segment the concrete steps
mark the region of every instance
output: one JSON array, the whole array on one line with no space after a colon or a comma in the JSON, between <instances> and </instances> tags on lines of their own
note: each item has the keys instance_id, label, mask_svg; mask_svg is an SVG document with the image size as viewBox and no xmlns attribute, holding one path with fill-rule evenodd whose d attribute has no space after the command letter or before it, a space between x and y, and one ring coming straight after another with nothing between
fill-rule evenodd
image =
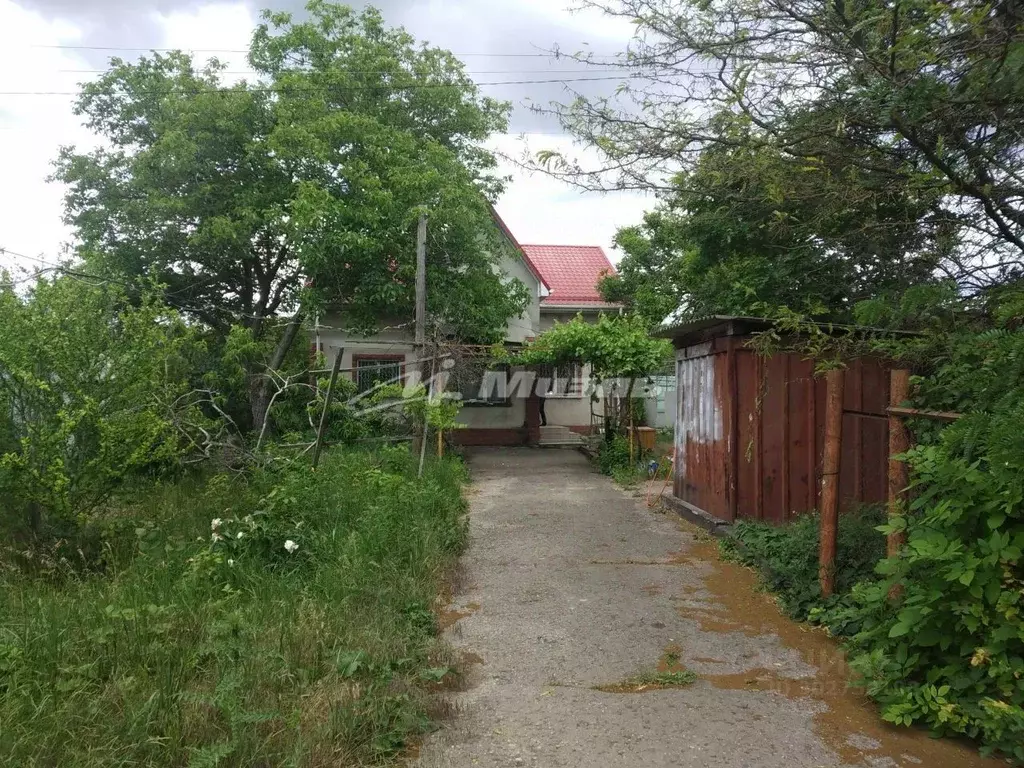
<instances>
[{"instance_id":1,"label":"concrete steps","mask_svg":"<svg viewBox=\"0 0 1024 768\"><path fill-rule=\"evenodd\" d=\"M540 438L539 445L542 447L578 447L584 444L582 436L563 426L553 425L549 425L540 427Z\"/></svg>"}]
</instances>

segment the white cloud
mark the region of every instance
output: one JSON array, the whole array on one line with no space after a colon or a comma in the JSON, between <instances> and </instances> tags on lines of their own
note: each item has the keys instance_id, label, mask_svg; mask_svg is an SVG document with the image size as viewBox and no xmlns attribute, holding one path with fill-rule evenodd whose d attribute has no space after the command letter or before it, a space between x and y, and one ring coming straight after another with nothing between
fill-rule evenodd
<instances>
[{"instance_id":1,"label":"white cloud","mask_svg":"<svg viewBox=\"0 0 1024 768\"><path fill-rule=\"evenodd\" d=\"M597 245L603 247L615 263L621 254L613 250L612 240L619 229L639 222L644 212L651 209L655 203L654 197L632 192L598 193L581 191L541 172L527 173L510 160L503 160L502 170L514 179L496 206L502 218L520 242L530 244ZM524 153L547 149L565 153L585 163L596 163L595 154L574 144L569 137L546 134L495 136L490 143L491 148L509 158L521 159Z\"/></svg>"},{"instance_id":2,"label":"white cloud","mask_svg":"<svg viewBox=\"0 0 1024 768\"><path fill-rule=\"evenodd\" d=\"M4 95L0 96L0 246L35 257L56 258L60 244L70 236L61 219L63 189L59 185L45 183L61 144L90 142L89 135L71 114L72 97L43 93L74 91L76 82L82 75L61 70L84 68L82 60L66 51L35 46L73 43L78 39L77 30L69 24L46 20L39 15L23 10L8 0L0 0L0 90ZM15 260L0 256L0 267L11 267Z\"/></svg>"},{"instance_id":3,"label":"white cloud","mask_svg":"<svg viewBox=\"0 0 1024 768\"><path fill-rule=\"evenodd\" d=\"M0 129L0 247L52 260L72 235L61 221L63 189L59 184L46 182L61 144L88 150L98 142L73 114L71 95L10 95L6 92L75 92L79 82L97 76L85 70L96 69L96 53L40 47L83 42L84 29L23 8L9 0L0 0ZM637 221L654 200L635 194L598 195L581 193L549 177L528 174L508 164L513 181L498 207L520 241L562 244L597 244L609 249L616 229ZM169 13L146 11L139 21L160 30L163 39L152 44L196 51L197 59L210 57L209 49L247 49L256 18L249 4L237 2L211 4ZM571 29L575 43L592 37L606 47L609 37L622 37L624 32L604 19L569 14L545 0L523 0L523 14L534 14L540 33L529 41L510 39L504 50L529 50L529 43L547 44L544 24L549 22L552 39ZM472 32L484 23L495 36L495 18L465 13L471 5L433 0L417 11L437 10L449 37L475 41ZM547 59L467 59L469 69L543 69L554 66ZM571 144L567 137L539 134L530 137L532 149L552 146L566 150ZM515 157L523 152L519 136L499 136L491 145ZM248 70L244 53L225 52L216 54L233 73ZM12 266L12 258L0 255L0 268ZM460 50L468 51L475 47L468 42ZM468 34L457 34L455 28L462 26ZM123 57L139 55L123 51ZM415 24L409 30L420 33Z\"/></svg>"},{"instance_id":4,"label":"white cloud","mask_svg":"<svg viewBox=\"0 0 1024 768\"><path fill-rule=\"evenodd\" d=\"M232 72L249 70L244 51L248 49L257 20L249 8L241 2L207 5L195 10L178 12L159 16L164 33L163 47L197 51L195 57L197 62L203 61L215 55Z\"/></svg>"}]
</instances>

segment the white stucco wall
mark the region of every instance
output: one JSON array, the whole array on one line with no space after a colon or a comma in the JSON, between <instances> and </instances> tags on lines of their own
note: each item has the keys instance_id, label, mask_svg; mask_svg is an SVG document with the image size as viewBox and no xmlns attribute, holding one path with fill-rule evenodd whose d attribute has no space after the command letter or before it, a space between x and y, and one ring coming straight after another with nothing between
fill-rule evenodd
<instances>
[{"instance_id":1,"label":"white stucco wall","mask_svg":"<svg viewBox=\"0 0 1024 768\"><path fill-rule=\"evenodd\" d=\"M342 319L336 315L330 314L319 318L319 328L314 328L314 344L318 337L328 367L332 366L338 349L344 349L342 363L343 375L352 379L353 357L359 355L403 356L407 366L413 364L416 358L412 331L405 328L394 328L382 331L370 337L355 336L342 330ZM382 320L382 326L400 325L402 320L393 318Z\"/></svg>"},{"instance_id":2,"label":"white stucco wall","mask_svg":"<svg viewBox=\"0 0 1024 768\"><path fill-rule=\"evenodd\" d=\"M521 316L509 320L506 336L506 341L514 343L521 343L538 335L541 327L540 314L540 296L541 286L539 281L520 258L507 258L500 261L499 268L507 279L516 278L522 282L530 293L530 302Z\"/></svg>"}]
</instances>

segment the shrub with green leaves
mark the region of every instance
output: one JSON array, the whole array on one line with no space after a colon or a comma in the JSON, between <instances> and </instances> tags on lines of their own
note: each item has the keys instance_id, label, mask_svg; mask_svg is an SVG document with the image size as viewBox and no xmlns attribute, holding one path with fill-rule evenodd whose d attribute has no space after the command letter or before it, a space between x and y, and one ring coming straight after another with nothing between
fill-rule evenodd
<instances>
[{"instance_id":1,"label":"shrub with green leaves","mask_svg":"<svg viewBox=\"0 0 1024 768\"><path fill-rule=\"evenodd\" d=\"M826 620L852 622L863 627L852 639L851 666L862 677L869 694L882 704L884 718L897 724L921 723L940 734L962 734L978 740L987 750L997 750L1024 763L1024 427L1024 330L1011 317L1004 327L977 333L960 332L949 339L948 356L919 387L918 403L935 408L959 407L966 416L906 454L913 479L908 513L883 530L904 530L908 543L898 557L885 560L877 567L882 580L863 583L853 591L852 604ZM896 601L889 598L894 585L902 590Z\"/></svg>"},{"instance_id":2,"label":"shrub with green leaves","mask_svg":"<svg viewBox=\"0 0 1024 768\"><path fill-rule=\"evenodd\" d=\"M859 580L870 579L877 561L885 555L885 539L876 529L883 519L883 512L876 507L866 506L846 512L840 516L835 567L835 594L829 599L822 598L820 589L818 547L820 535L820 518L815 514L802 515L787 525L780 526L761 522L741 520L731 527L731 536L722 540L721 545L725 555L756 569L766 587L779 596L783 607L791 617L805 620L822 608L839 604ZM855 628L836 622L831 628L839 634L847 634Z\"/></svg>"},{"instance_id":3,"label":"shrub with green leaves","mask_svg":"<svg viewBox=\"0 0 1024 768\"><path fill-rule=\"evenodd\" d=\"M0 287L0 489L8 531L29 528L37 535L68 536L92 514L118 485L141 471L173 467L188 447L189 424L205 421L188 397L191 359L200 348L194 334L169 308L148 295L132 303L115 285L96 286L67 276L51 281L39 281L26 297Z\"/></svg>"}]
</instances>

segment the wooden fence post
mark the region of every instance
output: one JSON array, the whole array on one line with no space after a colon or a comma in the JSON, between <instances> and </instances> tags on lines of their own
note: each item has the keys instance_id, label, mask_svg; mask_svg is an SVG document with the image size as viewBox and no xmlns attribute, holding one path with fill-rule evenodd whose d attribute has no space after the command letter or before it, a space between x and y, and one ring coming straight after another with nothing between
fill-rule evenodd
<instances>
[{"instance_id":1,"label":"wooden fence post","mask_svg":"<svg viewBox=\"0 0 1024 768\"><path fill-rule=\"evenodd\" d=\"M840 469L841 463L842 431L845 373L844 369L834 369L827 372L827 396L825 420L825 439L823 460L820 526L819 575L821 592L824 597L832 596L834 588L837 543Z\"/></svg>"},{"instance_id":2,"label":"wooden fence post","mask_svg":"<svg viewBox=\"0 0 1024 768\"><path fill-rule=\"evenodd\" d=\"M317 433L312 460L312 469L315 471L317 469L323 444L323 438L329 410L333 397L335 385L339 372L344 352L344 347L340 347L338 351L333 364L331 375L325 397L325 401L318 428Z\"/></svg>"},{"instance_id":3,"label":"wooden fence post","mask_svg":"<svg viewBox=\"0 0 1024 768\"><path fill-rule=\"evenodd\" d=\"M889 412L888 513L889 520L904 513L905 490L909 483L909 475L906 463L895 458L909 450L909 434L902 417ZM909 399L909 384L910 372L905 369L891 369L890 374L890 406L896 408ZM905 543L905 534L901 532L889 533L887 540L887 556L895 557Z\"/></svg>"}]
</instances>

